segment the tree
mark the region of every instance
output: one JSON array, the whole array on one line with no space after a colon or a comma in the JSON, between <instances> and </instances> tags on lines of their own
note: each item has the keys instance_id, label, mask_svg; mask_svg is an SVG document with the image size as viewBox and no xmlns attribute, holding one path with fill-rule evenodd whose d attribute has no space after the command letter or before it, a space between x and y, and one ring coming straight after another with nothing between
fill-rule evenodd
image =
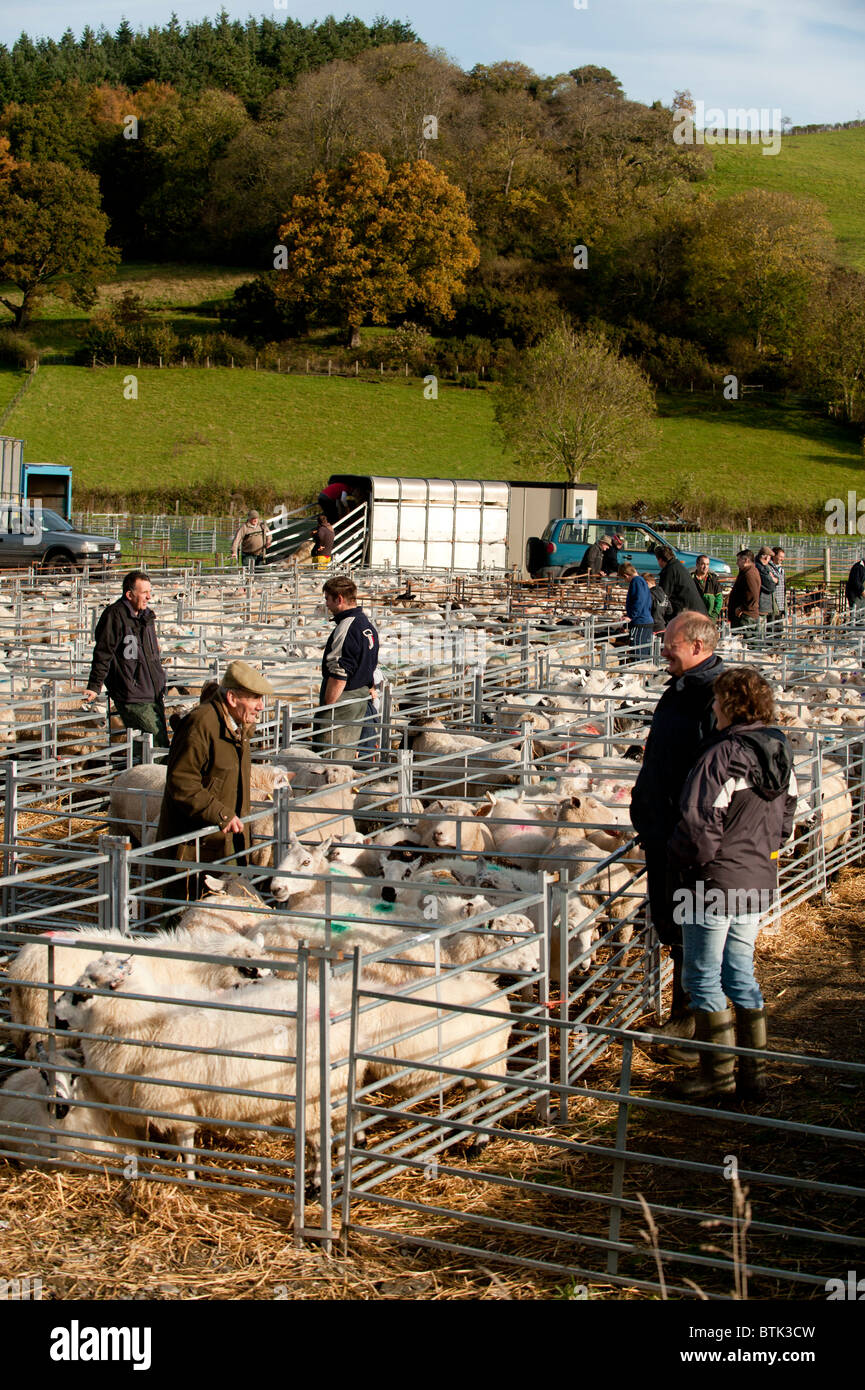
<instances>
[{"instance_id":1,"label":"tree","mask_svg":"<svg viewBox=\"0 0 865 1390\"><path fill-rule=\"evenodd\" d=\"M838 267L823 292L812 301L800 349L806 384L820 392L832 413L851 423L862 423L865 419L865 276L856 271Z\"/></svg>"},{"instance_id":2,"label":"tree","mask_svg":"<svg viewBox=\"0 0 865 1390\"><path fill-rule=\"evenodd\" d=\"M41 296L49 292L88 308L94 301L97 283L120 260L116 251L104 243L109 220L101 211L98 183L94 175L53 162L18 166L10 176L8 193L0 204L0 279L11 283L23 293L20 305L1 297L0 302L13 314L16 328L26 327Z\"/></svg>"},{"instance_id":3,"label":"tree","mask_svg":"<svg viewBox=\"0 0 865 1390\"><path fill-rule=\"evenodd\" d=\"M464 194L426 160L403 164L391 172L381 156L363 151L346 169L317 174L309 191L295 196L278 236L285 250L277 296L320 319L347 326L350 346L359 346L359 326L367 319L379 325L413 305L451 319L454 296L463 289L466 274L478 263L479 253L470 235L474 225L467 214Z\"/></svg>"},{"instance_id":4,"label":"tree","mask_svg":"<svg viewBox=\"0 0 865 1390\"><path fill-rule=\"evenodd\" d=\"M728 342L746 334L758 355L775 354L784 357L792 352L807 304L827 276L834 239L822 205L815 200L755 188L717 203L707 214L689 249L688 260L690 274L689 299L701 318L706 336Z\"/></svg>"},{"instance_id":5,"label":"tree","mask_svg":"<svg viewBox=\"0 0 865 1390\"><path fill-rule=\"evenodd\" d=\"M633 460L655 439L654 396L647 378L637 365L621 357L600 331L585 331L576 335L565 322L526 351L498 394L495 405L495 417L509 445L516 451L521 468L530 465L547 474L563 475L571 482L578 481L584 468L592 465L612 471Z\"/></svg>"}]
</instances>

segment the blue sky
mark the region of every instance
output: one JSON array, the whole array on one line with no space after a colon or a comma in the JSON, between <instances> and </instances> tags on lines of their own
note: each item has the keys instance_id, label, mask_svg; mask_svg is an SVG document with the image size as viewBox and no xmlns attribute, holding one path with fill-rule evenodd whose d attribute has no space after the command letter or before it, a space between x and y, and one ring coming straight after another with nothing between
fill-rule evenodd
<instances>
[{"instance_id":1,"label":"blue sky","mask_svg":"<svg viewBox=\"0 0 865 1390\"><path fill-rule=\"evenodd\" d=\"M573 0L361 0L338 0L334 5L288 0L288 10L254 0L224 5L232 17L243 19L250 13L310 20L347 13L369 20L379 13L407 21L430 46L441 48L464 68L508 58L521 61L542 73L557 73L588 62L611 68L632 98L648 102L658 97L668 104L675 89L686 87L708 107L777 109L798 123L865 118L865 0L585 0L586 8L577 9ZM174 9L182 22L216 14L220 0L44 0L30 8L0 0L0 42L12 43L23 26L32 37L59 36L69 26L78 36L86 23L114 30L124 14L135 28L166 22Z\"/></svg>"}]
</instances>

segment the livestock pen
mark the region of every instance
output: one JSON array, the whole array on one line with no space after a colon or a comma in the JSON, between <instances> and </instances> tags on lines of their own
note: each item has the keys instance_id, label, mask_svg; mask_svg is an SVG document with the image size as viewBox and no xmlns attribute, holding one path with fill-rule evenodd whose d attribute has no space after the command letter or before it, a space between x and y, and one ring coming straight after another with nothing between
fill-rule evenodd
<instances>
[{"instance_id":1,"label":"livestock pen","mask_svg":"<svg viewBox=\"0 0 865 1390\"><path fill-rule=\"evenodd\" d=\"M278 866L297 841L322 842L335 830L344 854L369 853L362 875L349 879L338 861L291 871L310 891L288 914L267 892L272 867L207 865L234 882L189 910L183 881L202 865L178 866L153 842L130 846L110 807L111 786L121 768L154 757L146 739L111 732L102 713L85 720L74 699L86 676L93 617L111 594L78 581L24 584L0 608L6 654L0 673L5 708L3 950L10 962L37 930L70 934L87 925L120 936L105 953L144 972L147 959L279 972L216 1001L148 986L119 992L166 1017L165 1032L147 1052L148 1073L166 1103L117 1099L132 1073L89 1051L86 1027L74 1057L55 1011L75 980L58 978L53 945L30 989L47 997L41 1058L4 1049L3 1062L42 1117L21 1122L12 1140L30 1140L46 1168L135 1175L137 1181L285 1203L294 1238L331 1245L342 1232L351 1250L390 1240L424 1258L456 1256L571 1286L674 1296L726 1297L743 1270L757 1296L812 1296L861 1243L861 1067L843 1027L821 1034L821 1056L791 1037L770 1054L774 1102L757 1113L677 1106L655 1088L663 1045L640 1031L659 1011L667 970L647 917L639 849L627 835L601 850L620 825L600 794L582 822L586 842L546 869L525 838L549 833L565 777L582 793L626 794L664 674L657 660L633 665L611 642L623 629L621 616L538 595L532 613L504 578L449 579L431 574L420 611L405 615L404 576L364 575L383 639L383 695L375 756L340 785L361 840L345 835L346 809L313 788L276 786L258 844ZM759 634L747 648L725 631L721 650L759 665L781 687L780 709L794 731L801 786L797 848L782 861L780 898L767 917L766 958L781 957L784 925L832 891L832 879L863 856L861 676L865 630L811 622L800 632ZM167 661L178 704L241 650L269 670L281 697L268 705L255 737L256 762L291 768L311 739L323 627L314 581L296 573L220 585L199 575L156 576ZM177 910L242 924L247 943L287 914L292 936L252 957L166 945L165 927ZM195 1045L172 1038L171 1018L219 1014L225 1046L206 1034L221 1081L184 1071ZM296 1042L279 1048L252 1044L248 1020L275 1009L253 1003L257 989L272 990ZM124 1121L115 1153L64 1154L102 1111ZM279 1075L266 1086L240 1083L228 1064L251 1057ZM73 1008L94 1010L118 990L89 981ZM389 829L420 862L399 878ZM273 1123L261 1116L277 1087L283 1106ZM643 1197L649 1205L656 1249L646 1243ZM194 1090L196 1126L190 1143L188 1090ZM451 744L432 752L437 725ZM143 804L135 838L148 838ZM304 1190L318 1162L318 1193Z\"/></svg>"}]
</instances>

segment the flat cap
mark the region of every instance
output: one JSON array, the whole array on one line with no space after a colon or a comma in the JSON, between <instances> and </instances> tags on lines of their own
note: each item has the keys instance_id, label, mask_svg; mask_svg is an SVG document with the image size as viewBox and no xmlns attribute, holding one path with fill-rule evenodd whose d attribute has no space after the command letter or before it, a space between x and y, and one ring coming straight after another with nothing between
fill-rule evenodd
<instances>
[{"instance_id":1,"label":"flat cap","mask_svg":"<svg viewBox=\"0 0 865 1390\"><path fill-rule=\"evenodd\" d=\"M257 695L276 695L275 689L259 670L242 660L234 660L228 665L221 681L221 688L225 690L242 691Z\"/></svg>"},{"instance_id":2,"label":"flat cap","mask_svg":"<svg viewBox=\"0 0 865 1390\"><path fill-rule=\"evenodd\" d=\"M605 534L600 537L599 544L605 543L609 545L612 543L612 539L610 535Z\"/></svg>"}]
</instances>

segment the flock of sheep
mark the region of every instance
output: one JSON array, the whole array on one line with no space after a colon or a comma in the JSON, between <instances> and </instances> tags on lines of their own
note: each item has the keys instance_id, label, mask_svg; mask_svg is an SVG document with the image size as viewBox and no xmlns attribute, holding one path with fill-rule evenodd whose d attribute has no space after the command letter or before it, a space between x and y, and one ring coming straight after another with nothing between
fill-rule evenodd
<instances>
[{"instance_id":1,"label":"flock of sheep","mask_svg":"<svg viewBox=\"0 0 865 1390\"><path fill-rule=\"evenodd\" d=\"M137 1152L198 1160L197 1137L233 1135L253 1147L257 1127L302 1136L317 1174L323 1102L340 1129L350 1087L376 1087L410 1098L458 1084L478 1098L506 1074L526 1014L543 1007L549 981L566 992L570 981L624 950L641 918L641 853L631 842L628 806L645 732L667 672L648 663L635 665L595 633L539 603L518 631L507 620L505 591L486 581L476 602L427 586L407 611L395 578L379 574L362 591L380 629L384 675L393 684L391 746L371 770L324 761L303 742L326 624L312 589L277 576L255 601L246 582L220 579L222 595L205 579L174 595L176 621L160 621L161 640L179 700L190 699L216 662L241 654L265 664L269 678L292 699L293 738L260 749L254 766L255 844L251 865L240 874L208 876L206 896L158 934L69 926L8 947L6 1036L19 1056L0 1090L0 1150L32 1160L98 1161ZM794 655L776 650L753 656L732 636L722 647L727 661L756 660L777 685L781 714L796 751L800 842L831 855L851 839L862 768L852 762L849 735L861 728L865 677L856 651L828 650L817 631ZM89 758L105 758L104 742L72 713L86 647L78 623L107 597L68 582L45 586L28 609L38 625L48 616L58 707L70 710L66 726L78 776L86 778ZM151 846L166 774L157 762L112 775L105 828ZM484 633L483 703L468 720L462 692L471 673L416 662L418 648L443 630ZM6 753L27 748L33 717L14 718L45 672L23 673L18 648L9 647L0 674L7 698ZM323 994L320 974L334 946L361 952L361 978L377 999L357 1013L351 1068L352 976L337 970ZM289 796L289 843L278 845L273 801ZM157 585L156 612L171 613L171 591ZM63 672L57 645L67 636L74 670ZM568 885L550 900L544 874ZM328 999L327 1029L319 1016L322 997ZM815 744L822 739L818 795ZM15 606L0 599L0 622Z\"/></svg>"}]
</instances>

